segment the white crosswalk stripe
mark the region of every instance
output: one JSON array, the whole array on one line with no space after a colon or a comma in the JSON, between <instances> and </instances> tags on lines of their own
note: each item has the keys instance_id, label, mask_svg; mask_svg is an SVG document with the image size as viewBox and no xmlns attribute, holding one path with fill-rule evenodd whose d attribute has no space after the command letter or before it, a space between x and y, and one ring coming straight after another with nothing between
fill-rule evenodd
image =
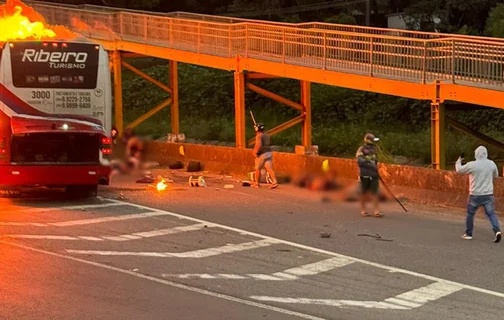
<instances>
[{"instance_id":1,"label":"white crosswalk stripe","mask_svg":"<svg viewBox=\"0 0 504 320\"><path fill-rule=\"evenodd\" d=\"M335 268L343 267L353 263L352 261L342 258L332 258L325 260L289 269L279 272L271 274L245 274L247 275L228 274L224 275L220 274L211 275L207 274L162 274L163 277L172 277L184 279L192 278L211 279L225 279L240 280L251 279L265 281L289 281L296 280L303 276L312 276L329 271Z\"/></svg>"},{"instance_id":2,"label":"white crosswalk stripe","mask_svg":"<svg viewBox=\"0 0 504 320\"><path fill-rule=\"evenodd\" d=\"M272 302L290 304L297 304L320 305L338 307L360 307L370 309L382 309L405 310L409 310L421 307L430 301L434 301L464 289L460 286L451 284L443 281L433 283L423 287L415 289L381 301L364 301L348 300L326 299L297 298L285 297L251 296L252 299L264 302Z\"/></svg>"},{"instance_id":3,"label":"white crosswalk stripe","mask_svg":"<svg viewBox=\"0 0 504 320\"><path fill-rule=\"evenodd\" d=\"M68 253L89 255L112 256L132 256L153 257L176 258L193 258L197 259L210 257L228 253L232 253L266 247L276 243L276 241L263 239L255 241L237 244L229 244L224 246L179 253L163 252L139 252L117 251L84 250L66 250Z\"/></svg>"},{"instance_id":4,"label":"white crosswalk stripe","mask_svg":"<svg viewBox=\"0 0 504 320\"><path fill-rule=\"evenodd\" d=\"M193 225L176 227L158 230L113 236L71 236L49 235L37 235L15 234L5 234L2 236L6 237L18 239L28 239L51 240L76 241L78 240L91 241L102 241L106 240L113 241L125 241L136 240L144 238L148 238L180 233L200 230L209 226L203 224L195 224Z\"/></svg>"}]
</instances>

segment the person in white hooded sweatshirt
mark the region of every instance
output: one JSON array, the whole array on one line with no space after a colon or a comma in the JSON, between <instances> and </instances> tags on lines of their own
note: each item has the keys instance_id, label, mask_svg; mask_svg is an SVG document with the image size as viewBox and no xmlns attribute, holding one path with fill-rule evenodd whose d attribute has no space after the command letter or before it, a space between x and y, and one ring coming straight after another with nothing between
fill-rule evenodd
<instances>
[{"instance_id":1,"label":"person in white hooded sweatshirt","mask_svg":"<svg viewBox=\"0 0 504 320\"><path fill-rule=\"evenodd\" d=\"M475 160L463 165L461 156L456 163L456 172L463 174L469 174L469 183L470 195L467 207L466 228L466 232L462 237L468 240L472 240L474 225L474 217L478 208L483 206L491 224L495 235L494 242L500 242L502 235L500 230L498 218L495 213L494 197L493 192L493 179L498 177L498 170L496 164L492 161L488 159L488 153L486 147L480 146L475 150Z\"/></svg>"}]
</instances>

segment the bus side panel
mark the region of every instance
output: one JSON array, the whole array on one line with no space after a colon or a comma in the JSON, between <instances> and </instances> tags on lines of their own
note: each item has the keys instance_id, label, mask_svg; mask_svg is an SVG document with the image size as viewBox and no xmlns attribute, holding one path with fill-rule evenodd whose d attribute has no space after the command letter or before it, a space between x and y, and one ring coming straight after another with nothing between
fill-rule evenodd
<instances>
[{"instance_id":1,"label":"bus side panel","mask_svg":"<svg viewBox=\"0 0 504 320\"><path fill-rule=\"evenodd\" d=\"M10 164L11 137L11 125L10 118L0 109L0 165ZM0 96L0 98L0 108L2 105Z\"/></svg>"}]
</instances>

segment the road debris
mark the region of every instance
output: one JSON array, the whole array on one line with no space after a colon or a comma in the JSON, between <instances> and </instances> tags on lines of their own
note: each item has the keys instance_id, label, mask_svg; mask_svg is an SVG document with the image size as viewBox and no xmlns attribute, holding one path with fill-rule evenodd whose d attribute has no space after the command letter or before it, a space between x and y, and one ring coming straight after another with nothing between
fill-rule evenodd
<instances>
[{"instance_id":1,"label":"road debris","mask_svg":"<svg viewBox=\"0 0 504 320\"><path fill-rule=\"evenodd\" d=\"M198 176L197 178L193 176L190 176L189 179L189 186L194 187L206 187L207 185L205 180L204 180L203 176Z\"/></svg>"},{"instance_id":2,"label":"road debris","mask_svg":"<svg viewBox=\"0 0 504 320\"><path fill-rule=\"evenodd\" d=\"M369 234L358 234L358 236L369 237L373 238L378 241L383 241L390 242L394 241L392 239L388 239L382 238L380 234L376 233L378 234L373 235Z\"/></svg>"},{"instance_id":3,"label":"road debris","mask_svg":"<svg viewBox=\"0 0 504 320\"><path fill-rule=\"evenodd\" d=\"M235 186L230 184L226 185L223 187L226 189L231 189L235 188Z\"/></svg>"},{"instance_id":4,"label":"road debris","mask_svg":"<svg viewBox=\"0 0 504 320\"><path fill-rule=\"evenodd\" d=\"M331 233L329 232L324 232L320 234L320 237L323 238L329 238L331 237Z\"/></svg>"}]
</instances>

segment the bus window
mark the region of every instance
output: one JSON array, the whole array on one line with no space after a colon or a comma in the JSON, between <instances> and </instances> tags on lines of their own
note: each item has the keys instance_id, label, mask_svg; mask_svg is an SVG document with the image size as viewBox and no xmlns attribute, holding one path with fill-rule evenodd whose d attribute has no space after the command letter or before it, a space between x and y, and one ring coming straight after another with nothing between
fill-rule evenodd
<instances>
[{"instance_id":1,"label":"bus window","mask_svg":"<svg viewBox=\"0 0 504 320\"><path fill-rule=\"evenodd\" d=\"M34 163L41 164L45 163L50 164L74 164L78 163L95 164L99 162L99 150L101 141L99 136L83 133L32 133L24 135L15 135L12 137L11 154L11 163L20 164Z\"/></svg>"}]
</instances>

